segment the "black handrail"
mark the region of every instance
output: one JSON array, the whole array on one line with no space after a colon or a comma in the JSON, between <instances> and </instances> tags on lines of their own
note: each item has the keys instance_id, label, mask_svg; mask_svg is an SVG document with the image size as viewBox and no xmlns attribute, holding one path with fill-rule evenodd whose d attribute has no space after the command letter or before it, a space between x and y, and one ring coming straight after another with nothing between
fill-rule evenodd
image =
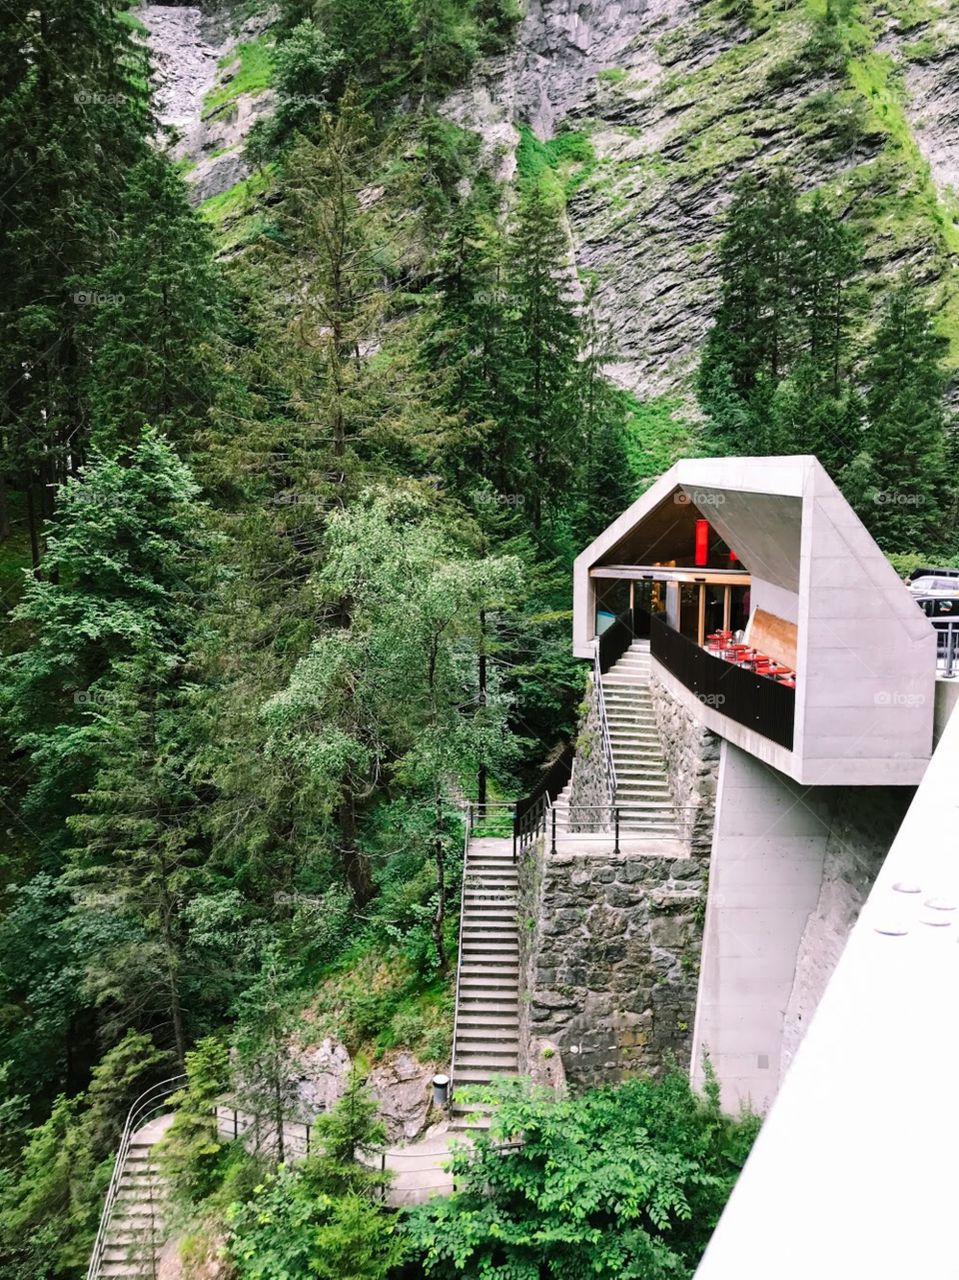
<instances>
[{"instance_id":1,"label":"black handrail","mask_svg":"<svg viewBox=\"0 0 959 1280\"><path fill-rule=\"evenodd\" d=\"M598 638L599 665L601 674L606 674L636 639L648 637L650 633L650 614L639 605L621 614Z\"/></svg>"},{"instance_id":2,"label":"black handrail","mask_svg":"<svg viewBox=\"0 0 959 1280\"><path fill-rule=\"evenodd\" d=\"M784 747L792 750L795 712L795 690L767 677L756 674L711 654L689 638L669 626L662 617L654 615L651 620L651 655L706 705Z\"/></svg>"},{"instance_id":3,"label":"black handrail","mask_svg":"<svg viewBox=\"0 0 959 1280\"><path fill-rule=\"evenodd\" d=\"M571 778L574 753L573 743L565 743L561 750L544 772L537 784L527 796L516 802L515 817L517 821L537 805L540 800L546 797L551 801L555 800Z\"/></svg>"}]
</instances>

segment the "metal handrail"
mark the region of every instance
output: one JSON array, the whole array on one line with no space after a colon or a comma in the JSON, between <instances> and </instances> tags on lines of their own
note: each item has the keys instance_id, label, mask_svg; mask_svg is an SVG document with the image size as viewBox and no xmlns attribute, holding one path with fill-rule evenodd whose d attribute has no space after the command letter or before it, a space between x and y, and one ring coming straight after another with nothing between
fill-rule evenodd
<instances>
[{"instance_id":1,"label":"metal handrail","mask_svg":"<svg viewBox=\"0 0 959 1280\"><path fill-rule=\"evenodd\" d=\"M454 1001L454 1020L448 1092L448 1105L452 1105L454 1089L454 1081L460 998L461 974L463 966L464 927L465 913L465 893L466 889L469 845L472 831L472 803L467 803L465 813L465 825L463 865L461 880L458 949Z\"/></svg>"},{"instance_id":2,"label":"metal handrail","mask_svg":"<svg viewBox=\"0 0 959 1280\"><path fill-rule=\"evenodd\" d=\"M949 620L945 626L936 626L937 644L937 654L936 658L937 670L942 672L944 678L952 679L959 668L959 620Z\"/></svg>"},{"instance_id":3,"label":"metal handrail","mask_svg":"<svg viewBox=\"0 0 959 1280\"><path fill-rule=\"evenodd\" d=\"M594 687L596 692L598 712L601 726L602 745L608 792L611 805L616 803L617 780L602 679L599 639L594 644Z\"/></svg>"},{"instance_id":4,"label":"metal handrail","mask_svg":"<svg viewBox=\"0 0 959 1280\"><path fill-rule=\"evenodd\" d=\"M186 1074L181 1073L159 1082L143 1092L134 1102L129 1109L122 1134L87 1272L87 1280L100 1280L100 1273L107 1232L118 1195L125 1163L133 1136L140 1127L158 1114L166 1100L186 1083L188 1078Z\"/></svg>"}]
</instances>

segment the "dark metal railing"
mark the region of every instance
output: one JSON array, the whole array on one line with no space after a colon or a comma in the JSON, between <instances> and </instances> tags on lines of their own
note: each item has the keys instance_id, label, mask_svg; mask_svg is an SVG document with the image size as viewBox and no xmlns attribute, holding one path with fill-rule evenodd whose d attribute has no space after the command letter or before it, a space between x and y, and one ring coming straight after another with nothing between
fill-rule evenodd
<instances>
[{"instance_id":1,"label":"dark metal railing","mask_svg":"<svg viewBox=\"0 0 959 1280\"><path fill-rule=\"evenodd\" d=\"M573 743L567 743L542 776L534 789L524 798L516 802L514 813L513 842L513 853L514 859L546 831L547 812L571 778L574 754Z\"/></svg>"},{"instance_id":2,"label":"dark metal railing","mask_svg":"<svg viewBox=\"0 0 959 1280\"><path fill-rule=\"evenodd\" d=\"M600 732L604 765L604 771L610 803L615 801L617 784L614 758L603 685L598 643L594 652L594 666L593 681L597 712L600 724Z\"/></svg>"},{"instance_id":3,"label":"dark metal railing","mask_svg":"<svg viewBox=\"0 0 959 1280\"><path fill-rule=\"evenodd\" d=\"M650 633L650 613L636 605L633 609L628 609L597 638L598 665L601 674L606 674L626 651L634 640L648 637Z\"/></svg>"},{"instance_id":4,"label":"dark metal railing","mask_svg":"<svg viewBox=\"0 0 959 1280\"><path fill-rule=\"evenodd\" d=\"M776 681L756 674L709 653L695 642L667 625L662 617L652 616L650 633L652 656L705 704L776 743L791 750L793 743L795 708L795 691Z\"/></svg>"}]
</instances>

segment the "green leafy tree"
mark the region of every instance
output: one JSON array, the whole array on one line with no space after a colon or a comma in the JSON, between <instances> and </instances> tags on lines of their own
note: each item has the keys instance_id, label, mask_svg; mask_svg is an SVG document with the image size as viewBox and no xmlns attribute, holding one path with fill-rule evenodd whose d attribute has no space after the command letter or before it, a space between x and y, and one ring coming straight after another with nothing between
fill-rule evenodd
<instances>
[{"instance_id":1,"label":"green leafy tree","mask_svg":"<svg viewBox=\"0 0 959 1280\"><path fill-rule=\"evenodd\" d=\"M155 1075L164 1058L146 1037L131 1033L106 1054L94 1070L87 1095L57 1097L47 1120L27 1133L14 1178L0 1188L0 1258L6 1274L34 1275L44 1280L68 1280L86 1265L110 1173L110 1162L128 1107ZM31 1264L38 1268L32 1273L24 1269Z\"/></svg>"},{"instance_id":2,"label":"green leafy tree","mask_svg":"<svg viewBox=\"0 0 959 1280\"><path fill-rule=\"evenodd\" d=\"M722 1115L715 1088L704 1100L693 1094L685 1077L674 1072L658 1082L643 1077L566 1100L518 1081L500 1089L491 1134L478 1136L474 1149L455 1150L450 1165L459 1190L449 1198L434 1201L410 1212L407 1228L426 1274L431 1277L514 1276L576 1280L587 1275L617 1276L627 1280L667 1280L691 1277L748 1152L759 1123L752 1119L734 1121Z\"/></svg>"},{"instance_id":3,"label":"green leafy tree","mask_svg":"<svg viewBox=\"0 0 959 1280\"><path fill-rule=\"evenodd\" d=\"M373 496L332 517L327 529L327 561L317 579L317 589L333 613L348 602L348 624L323 634L293 672L289 685L269 703L264 713L273 729L269 750L303 779L302 801L313 814L324 811L337 821L337 845L357 901L365 902L372 892L369 871L356 843L357 806L387 773L430 801L435 813L434 849L439 893L434 934L440 962L444 967L444 872L447 837L441 801L452 779L475 773L481 759L490 764L508 759L512 743L504 732L504 702L478 700L476 649L481 612L505 602L518 587L518 564L510 558L475 559L463 553L441 521L430 518L423 500L399 494Z\"/></svg>"},{"instance_id":4,"label":"green leafy tree","mask_svg":"<svg viewBox=\"0 0 959 1280\"><path fill-rule=\"evenodd\" d=\"M227 1215L230 1226L229 1253L241 1280L271 1280L283 1274L330 1280L385 1280L406 1252L395 1220L378 1201L384 1181L377 1168L370 1169L365 1162L375 1164L386 1143L385 1130L376 1117L376 1105L365 1090L357 1070L352 1071L346 1093L331 1111L318 1119L313 1135L318 1152L294 1173L282 1167L263 1181L249 1201L232 1205Z\"/></svg>"},{"instance_id":5,"label":"green leafy tree","mask_svg":"<svg viewBox=\"0 0 959 1280\"><path fill-rule=\"evenodd\" d=\"M164 1173L180 1198L188 1203L198 1203L211 1194L217 1184L223 1147L219 1137L216 1118L216 1106L228 1090L231 1074L228 1049L221 1039L211 1036L201 1039L185 1057L185 1066L188 1079L186 1086L169 1100L169 1105L175 1108L174 1120L158 1149L158 1158Z\"/></svg>"},{"instance_id":6,"label":"green leafy tree","mask_svg":"<svg viewBox=\"0 0 959 1280\"><path fill-rule=\"evenodd\" d=\"M320 117L341 94L345 58L343 52L332 45L326 34L310 20L304 20L293 27L286 38L278 41L273 54L273 83L277 97L276 107L271 115L257 122L247 140L248 153L260 164L275 160L278 148L282 148L297 134L311 135Z\"/></svg>"}]
</instances>

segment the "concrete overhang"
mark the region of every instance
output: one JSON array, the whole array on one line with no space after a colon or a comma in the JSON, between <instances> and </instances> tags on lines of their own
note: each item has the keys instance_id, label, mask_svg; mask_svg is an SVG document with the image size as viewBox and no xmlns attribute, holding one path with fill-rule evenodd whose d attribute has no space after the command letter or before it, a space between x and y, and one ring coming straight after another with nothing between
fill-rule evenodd
<instances>
[{"instance_id":1,"label":"concrete overhang","mask_svg":"<svg viewBox=\"0 0 959 1280\"><path fill-rule=\"evenodd\" d=\"M595 569L629 562L655 562L657 547L668 547L670 534L690 526L690 517L705 517L751 576L751 604L795 626L797 639L797 698L793 751L770 747L714 709L700 707L698 714L707 725L802 783L912 784L921 780L932 749L936 635L894 570L815 456L767 457L679 460L587 547L574 562L573 654L592 658L595 633Z\"/></svg>"}]
</instances>

